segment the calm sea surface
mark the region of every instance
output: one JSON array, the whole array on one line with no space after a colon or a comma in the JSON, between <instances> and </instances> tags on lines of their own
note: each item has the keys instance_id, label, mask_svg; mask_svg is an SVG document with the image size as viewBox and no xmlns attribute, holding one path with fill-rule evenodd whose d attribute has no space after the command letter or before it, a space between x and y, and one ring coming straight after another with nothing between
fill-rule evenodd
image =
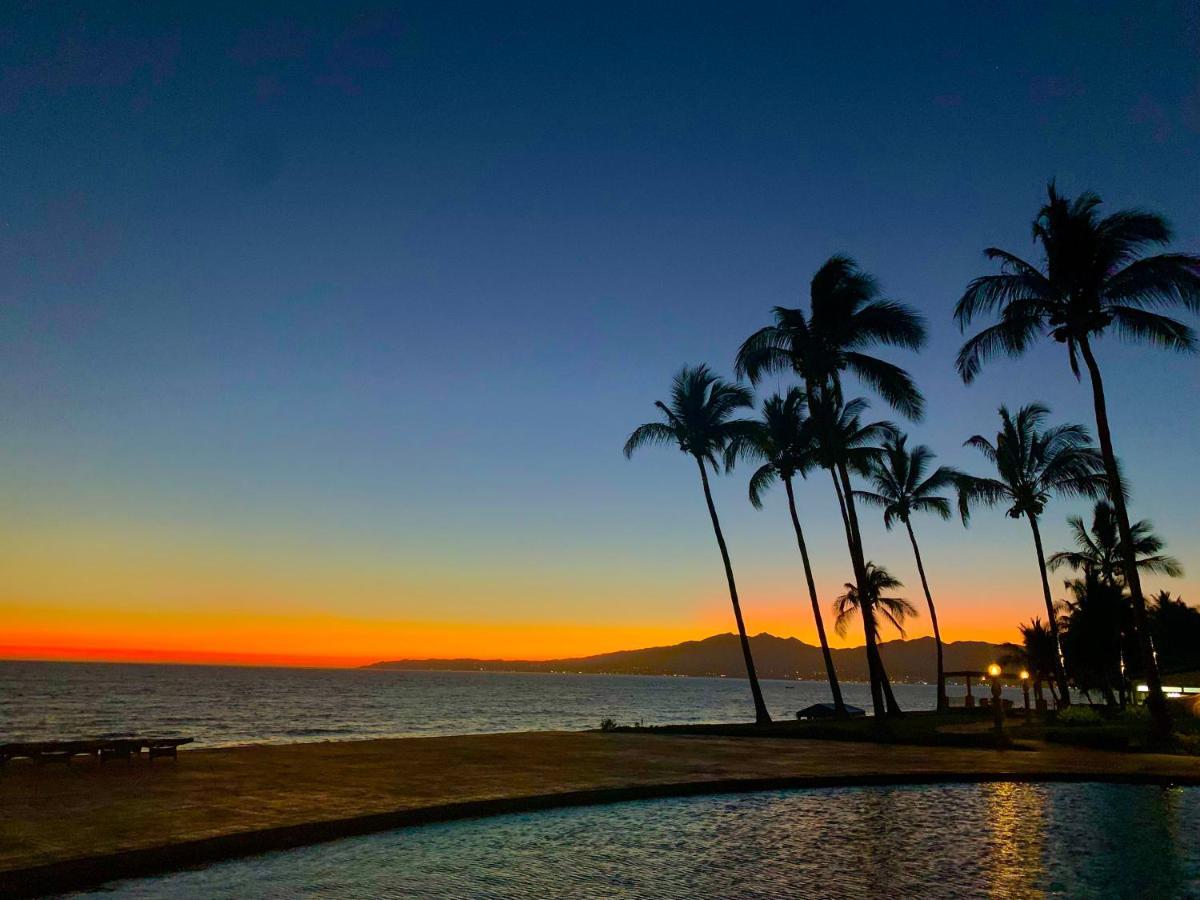
<instances>
[{"instance_id":1,"label":"calm sea surface","mask_svg":"<svg viewBox=\"0 0 1200 900\"><path fill-rule=\"evenodd\" d=\"M1057 897L1171 898L1200 896L1200 789L1085 784L1035 785L1000 784L818 790L648 801L465 821L378 834L219 864L203 869L111 885L118 895L143 898L344 897L634 898L799 897L868 898L1008 898Z\"/></svg>"},{"instance_id":2,"label":"calm sea surface","mask_svg":"<svg viewBox=\"0 0 1200 900\"><path fill-rule=\"evenodd\" d=\"M743 679L367 670L285 669L187 666L0 662L0 740L60 739L109 736L128 733L193 736L200 746L532 730L596 728L605 716L626 724L753 721L747 684ZM792 717L797 709L830 698L824 682L763 681L767 704L775 717ZM910 709L933 709L936 691L930 685L896 685L895 692L902 705ZM867 685L848 683L843 688L847 702L870 708Z\"/></svg>"}]
</instances>

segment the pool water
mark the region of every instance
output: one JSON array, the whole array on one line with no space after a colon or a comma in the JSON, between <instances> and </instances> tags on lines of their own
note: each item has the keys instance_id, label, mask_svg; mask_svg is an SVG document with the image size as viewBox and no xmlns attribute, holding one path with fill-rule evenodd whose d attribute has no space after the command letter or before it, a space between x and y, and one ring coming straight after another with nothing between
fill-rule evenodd
<instances>
[{"instance_id":1,"label":"pool water","mask_svg":"<svg viewBox=\"0 0 1200 900\"><path fill-rule=\"evenodd\" d=\"M1200 789L1118 785L997 783L782 791L646 801L479 819L395 831L218 864L202 869L109 885L106 894L148 898L341 897L641 898L778 897L1200 897Z\"/></svg>"}]
</instances>

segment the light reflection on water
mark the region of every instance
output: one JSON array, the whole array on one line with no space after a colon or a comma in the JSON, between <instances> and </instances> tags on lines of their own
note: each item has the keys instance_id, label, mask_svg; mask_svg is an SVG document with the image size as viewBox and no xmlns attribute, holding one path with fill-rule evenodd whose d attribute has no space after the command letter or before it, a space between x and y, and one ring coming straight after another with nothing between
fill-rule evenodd
<instances>
[{"instance_id":1,"label":"light reflection on water","mask_svg":"<svg viewBox=\"0 0 1200 900\"><path fill-rule=\"evenodd\" d=\"M916 897L1200 897L1200 789L1087 784L1046 785L1000 784L827 789L648 801L516 815L408 829L220 864L209 868L115 885L121 895L146 898L335 897L495 897L499 898Z\"/></svg>"}]
</instances>

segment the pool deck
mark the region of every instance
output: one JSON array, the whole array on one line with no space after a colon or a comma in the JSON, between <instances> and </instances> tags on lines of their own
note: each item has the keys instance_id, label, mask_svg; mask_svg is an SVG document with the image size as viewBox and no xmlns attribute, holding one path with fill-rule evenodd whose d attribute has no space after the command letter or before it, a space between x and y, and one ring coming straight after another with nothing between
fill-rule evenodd
<instances>
[{"instance_id":1,"label":"pool deck","mask_svg":"<svg viewBox=\"0 0 1200 900\"><path fill-rule=\"evenodd\" d=\"M402 826L498 813L650 797L784 787L1010 780L1085 780L1200 785L1200 758L1151 754L1125 754L1048 745L1029 751L929 747L796 739L671 736L628 733L529 733L297 744L188 751L177 760L36 765L13 762L0 770L0 896L25 895L94 885L106 881Z\"/></svg>"}]
</instances>

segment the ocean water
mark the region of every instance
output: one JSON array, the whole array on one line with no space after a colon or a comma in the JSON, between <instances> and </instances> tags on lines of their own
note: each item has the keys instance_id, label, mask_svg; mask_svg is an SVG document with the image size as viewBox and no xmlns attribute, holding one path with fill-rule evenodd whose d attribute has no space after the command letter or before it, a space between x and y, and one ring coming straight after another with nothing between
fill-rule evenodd
<instances>
[{"instance_id":1,"label":"ocean water","mask_svg":"<svg viewBox=\"0 0 1200 900\"><path fill-rule=\"evenodd\" d=\"M191 736L201 746L535 730L595 728L607 716L622 724L657 724L753 721L748 685L744 679L377 670L337 670L200 666L0 662L0 741L85 738L130 734ZM790 718L803 706L830 699L824 682L762 681L767 704L775 718ZM895 685L898 700L907 709L932 709L936 699L932 685ZM869 690L864 683L844 683L845 701L869 709Z\"/></svg>"},{"instance_id":2,"label":"ocean water","mask_svg":"<svg viewBox=\"0 0 1200 900\"><path fill-rule=\"evenodd\" d=\"M395 831L243 859L154 878L118 882L94 895L145 898L413 898L716 898L720 897L925 898L1176 898L1200 896L1200 789L1088 784L1039 785L1000 783L773 792L646 801L471 820Z\"/></svg>"}]
</instances>

